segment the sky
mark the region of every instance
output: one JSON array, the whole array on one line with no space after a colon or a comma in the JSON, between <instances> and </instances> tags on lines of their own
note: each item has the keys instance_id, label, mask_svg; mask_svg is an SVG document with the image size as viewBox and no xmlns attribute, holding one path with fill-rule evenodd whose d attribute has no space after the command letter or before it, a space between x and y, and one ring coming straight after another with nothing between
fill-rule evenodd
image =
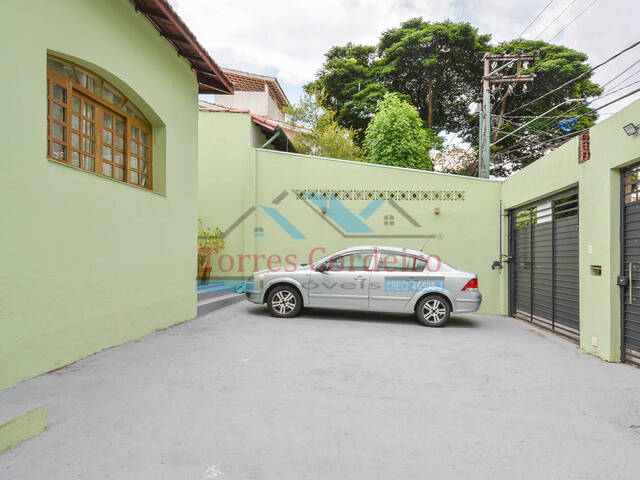
<instances>
[{"instance_id":1,"label":"sky","mask_svg":"<svg viewBox=\"0 0 640 480\"><path fill-rule=\"evenodd\" d=\"M430 21L449 20L470 22L484 34L491 34L493 43L517 38L525 28L547 4L549 0L391 0L386 1L364 0L326 0L322 1L290 0L169 0L173 6L217 63L225 67L276 76L292 104L299 99L304 84L313 80L324 59L324 55L333 45L342 45L348 42L375 45L384 30L398 26L402 21L418 16ZM547 27L540 38L547 41L565 26L570 24L553 42L587 53L591 65L597 64L640 39L640 10L630 0L554 0L525 34L524 38L534 39ZM609 87L631 75L622 85L640 80L640 46L595 71L595 81L602 85L614 78L635 62L639 63L610 83ZM601 118L605 118L639 97L640 93L601 110ZM606 98L607 102L638 87L640 83ZM585 12L571 24L569 23L587 8Z\"/></svg>"}]
</instances>

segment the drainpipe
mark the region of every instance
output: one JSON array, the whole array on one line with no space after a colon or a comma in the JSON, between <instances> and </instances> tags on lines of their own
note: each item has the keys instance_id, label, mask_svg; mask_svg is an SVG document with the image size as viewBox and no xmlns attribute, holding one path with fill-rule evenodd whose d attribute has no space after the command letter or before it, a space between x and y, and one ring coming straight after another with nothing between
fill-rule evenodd
<instances>
[{"instance_id":1,"label":"drainpipe","mask_svg":"<svg viewBox=\"0 0 640 480\"><path fill-rule=\"evenodd\" d=\"M283 130L279 127L278 127L274 135L261 146L260 148L263 149L267 147L275 141L280 135L282 131Z\"/></svg>"}]
</instances>

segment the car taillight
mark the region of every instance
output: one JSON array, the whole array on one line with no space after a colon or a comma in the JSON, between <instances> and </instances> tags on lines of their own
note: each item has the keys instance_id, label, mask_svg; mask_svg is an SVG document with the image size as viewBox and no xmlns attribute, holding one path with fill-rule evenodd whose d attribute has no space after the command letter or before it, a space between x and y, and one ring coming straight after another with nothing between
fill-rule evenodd
<instances>
[{"instance_id":1,"label":"car taillight","mask_svg":"<svg viewBox=\"0 0 640 480\"><path fill-rule=\"evenodd\" d=\"M478 282L477 278L472 278L474 279L469 280L465 286L463 287L462 291L477 291L478 289Z\"/></svg>"}]
</instances>

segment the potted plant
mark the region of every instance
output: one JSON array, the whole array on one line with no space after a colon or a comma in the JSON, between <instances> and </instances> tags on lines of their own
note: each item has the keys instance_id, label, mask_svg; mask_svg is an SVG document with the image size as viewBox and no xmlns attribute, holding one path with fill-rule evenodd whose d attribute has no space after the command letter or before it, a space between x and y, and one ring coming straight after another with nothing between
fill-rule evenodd
<instances>
[{"instance_id":1,"label":"potted plant","mask_svg":"<svg viewBox=\"0 0 640 480\"><path fill-rule=\"evenodd\" d=\"M222 231L218 228L211 228L205 227L202 219L198 219L198 231L197 280L202 284L208 283L210 279L212 270L211 261L211 253L217 253L225 247L225 241L222 237Z\"/></svg>"}]
</instances>

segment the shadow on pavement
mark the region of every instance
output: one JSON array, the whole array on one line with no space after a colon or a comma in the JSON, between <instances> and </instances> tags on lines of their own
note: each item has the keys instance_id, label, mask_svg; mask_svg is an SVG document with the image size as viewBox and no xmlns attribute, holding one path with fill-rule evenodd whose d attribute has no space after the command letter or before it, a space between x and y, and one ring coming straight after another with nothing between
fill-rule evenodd
<instances>
[{"instance_id":1,"label":"shadow on pavement","mask_svg":"<svg viewBox=\"0 0 640 480\"><path fill-rule=\"evenodd\" d=\"M413 314L359 311L355 311L335 309L328 309L310 308L306 307L296 318L303 320L351 321L358 322L387 323L391 324L420 325ZM480 327L479 323L464 317L452 316L448 324L444 328L471 328ZM248 308L247 313L252 316L258 316L268 318L272 318L269 314L266 306L255 305Z\"/></svg>"}]
</instances>

